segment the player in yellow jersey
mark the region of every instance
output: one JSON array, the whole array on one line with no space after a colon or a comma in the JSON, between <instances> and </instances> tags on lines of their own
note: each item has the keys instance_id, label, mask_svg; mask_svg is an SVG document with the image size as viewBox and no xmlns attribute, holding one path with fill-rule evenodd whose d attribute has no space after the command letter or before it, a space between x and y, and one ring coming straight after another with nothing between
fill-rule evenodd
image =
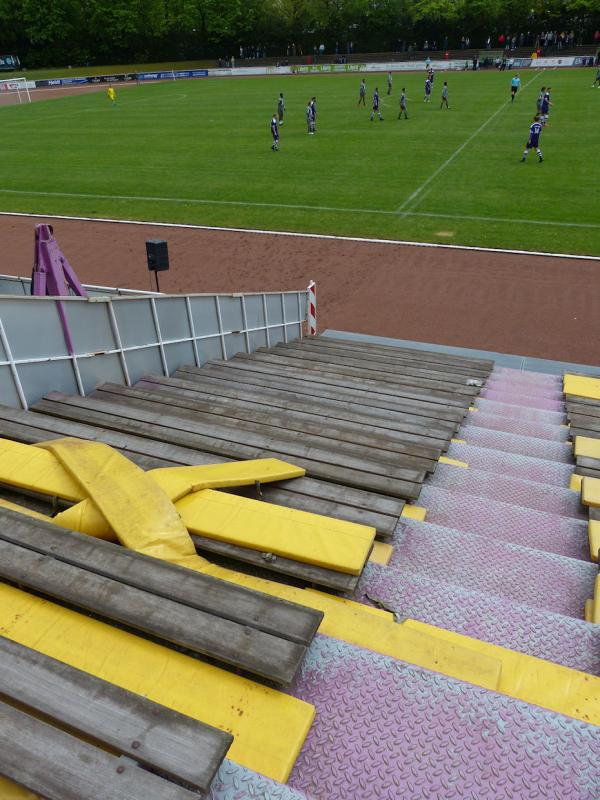
<instances>
[{"instance_id":1,"label":"player in yellow jersey","mask_svg":"<svg viewBox=\"0 0 600 800\"><path fill-rule=\"evenodd\" d=\"M111 84L107 90L107 95L113 106L117 105L116 104L116 94L115 90Z\"/></svg>"}]
</instances>

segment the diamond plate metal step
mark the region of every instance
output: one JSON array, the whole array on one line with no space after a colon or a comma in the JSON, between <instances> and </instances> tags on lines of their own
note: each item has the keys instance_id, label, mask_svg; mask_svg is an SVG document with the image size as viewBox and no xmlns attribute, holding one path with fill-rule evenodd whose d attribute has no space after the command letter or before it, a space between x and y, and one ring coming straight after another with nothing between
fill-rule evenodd
<instances>
[{"instance_id":1,"label":"diamond plate metal step","mask_svg":"<svg viewBox=\"0 0 600 800\"><path fill-rule=\"evenodd\" d=\"M594 564L516 545L426 522L407 520L399 524L392 540L394 551L387 568L402 571L407 570L430 579L495 596L503 597L514 602L564 615L581 618L583 605L593 589L597 568Z\"/></svg>"},{"instance_id":2,"label":"diamond plate metal step","mask_svg":"<svg viewBox=\"0 0 600 800\"><path fill-rule=\"evenodd\" d=\"M559 410L545 410L508 403L500 402L480 397L476 401L476 406L482 413L495 415L517 419L526 422L535 422L560 425L566 423L566 414L563 408Z\"/></svg>"},{"instance_id":3,"label":"diamond plate metal step","mask_svg":"<svg viewBox=\"0 0 600 800\"><path fill-rule=\"evenodd\" d=\"M600 672L599 634L597 628L581 619L583 606L579 610L579 619L537 608L502 597L436 580L409 571L369 564L354 594L354 598L371 605L382 603L402 616L411 618L484 641L595 674Z\"/></svg>"},{"instance_id":4,"label":"diamond plate metal step","mask_svg":"<svg viewBox=\"0 0 600 800\"><path fill-rule=\"evenodd\" d=\"M428 481L427 486L440 488L462 494L472 495L517 506L583 520L587 518L578 494L565 487L553 487L550 491L547 485L474 469L471 464L469 469L458 469L452 465L439 464L435 473Z\"/></svg>"},{"instance_id":5,"label":"diamond plate metal step","mask_svg":"<svg viewBox=\"0 0 600 800\"><path fill-rule=\"evenodd\" d=\"M589 561L589 547L586 521L520 507L505 503L454 492L426 484L420 493L419 504L427 508L427 521L440 525L489 537L493 540L508 542L577 559Z\"/></svg>"},{"instance_id":6,"label":"diamond plate metal step","mask_svg":"<svg viewBox=\"0 0 600 800\"><path fill-rule=\"evenodd\" d=\"M311 800L305 793L267 778L227 759L222 763L207 796L208 800Z\"/></svg>"},{"instance_id":7,"label":"diamond plate metal step","mask_svg":"<svg viewBox=\"0 0 600 800\"><path fill-rule=\"evenodd\" d=\"M557 396L549 397L529 397L524 395L518 391L509 391L490 387L482 390L480 397L497 402L550 411L564 411L564 403L561 397Z\"/></svg>"},{"instance_id":8,"label":"diamond plate metal step","mask_svg":"<svg viewBox=\"0 0 600 800\"><path fill-rule=\"evenodd\" d=\"M310 648L292 694L316 705L317 716L290 777L289 785L321 800L470 800L596 800L600 789L598 765L600 758L600 729L422 669L318 635Z\"/></svg>"},{"instance_id":9,"label":"diamond plate metal step","mask_svg":"<svg viewBox=\"0 0 600 800\"><path fill-rule=\"evenodd\" d=\"M483 412L471 412L468 417L465 425L461 427L459 436L468 439L469 432L472 427L484 428L509 433L523 437L528 437L559 442L565 442L568 437L568 428L555 424L548 424L531 422L508 417L504 417L493 414L487 414Z\"/></svg>"},{"instance_id":10,"label":"diamond plate metal step","mask_svg":"<svg viewBox=\"0 0 600 800\"><path fill-rule=\"evenodd\" d=\"M486 428L470 425L461 427L457 438L465 439L468 444L516 454L565 463L573 464L571 447L565 442L559 442L522 436Z\"/></svg>"},{"instance_id":11,"label":"diamond plate metal step","mask_svg":"<svg viewBox=\"0 0 600 800\"><path fill-rule=\"evenodd\" d=\"M568 486L569 480L573 472L573 465L529 456L494 450L491 448L479 447L466 443L451 443L447 455L452 458L467 462L470 468L538 483L563 489Z\"/></svg>"}]
</instances>

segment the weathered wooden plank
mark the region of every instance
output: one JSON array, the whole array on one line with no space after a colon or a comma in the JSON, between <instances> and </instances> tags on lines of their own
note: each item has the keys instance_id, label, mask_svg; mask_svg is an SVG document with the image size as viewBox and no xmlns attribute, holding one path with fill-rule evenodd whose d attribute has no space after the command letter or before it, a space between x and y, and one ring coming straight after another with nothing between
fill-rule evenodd
<instances>
[{"instance_id":1,"label":"weathered wooden plank","mask_svg":"<svg viewBox=\"0 0 600 800\"><path fill-rule=\"evenodd\" d=\"M170 413L175 409L178 414L182 410L194 412L194 418L211 424L213 419L230 425L229 420L248 422L266 426L268 431L274 428L282 429L284 437L293 431L311 439L316 434L317 440L331 440L342 446L342 450L354 455L363 451L355 449L357 445L365 448L365 456L378 461L383 459L391 464L405 465L430 472L435 470L438 460L414 455L397 446L381 432L377 435L364 433L359 426L353 426L350 431L317 417L306 415L298 420L289 411L272 409L268 411L237 405L233 407L219 400L209 401L149 390L138 386L132 388L111 384L102 384L90 396L102 399L108 397L111 401L128 403L133 399L148 404L138 406L156 408L157 403L165 406L165 413Z\"/></svg>"},{"instance_id":2,"label":"weathered wooden plank","mask_svg":"<svg viewBox=\"0 0 600 800\"><path fill-rule=\"evenodd\" d=\"M0 773L29 790L49 800L158 800L197 800L196 793L141 768L130 759L116 756L63 731L0 700Z\"/></svg>"},{"instance_id":3,"label":"weathered wooden plank","mask_svg":"<svg viewBox=\"0 0 600 800\"><path fill-rule=\"evenodd\" d=\"M417 481L397 477L399 470L389 470L387 475L365 470L365 466L378 470L380 466L361 463L363 469L348 467L299 456L297 448L280 449L275 447L250 445L198 434L193 429L193 425L184 425L183 420L141 411L133 408L127 410L120 406L116 414L107 408L110 404L87 398L65 398L56 396L38 402L34 407L35 411L91 423L185 446L195 445L200 449L235 458L249 458L276 457L289 460L292 455L295 464L304 468L310 476L407 499L417 499L425 473L418 473ZM312 456L320 455L307 448Z\"/></svg>"},{"instance_id":4,"label":"weathered wooden plank","mask_svg":"<svg viewBox=\"0 0 600 800\"><path fill-rule=\"evenodd\" d=\"M358 388L369 389L380 394L404 397L412 400L436 403L458 408L468 407L470 401L479 391L470 390L470 394L445 391L429 387L418 388L412 384L406 385L399 380L394 381L367 377L361 370L353 370L349 376L332 365L331 369L322 369L307 359L300 367L293 358L287 360L292 363L286 364L286 359L274 355L255 353L238 353L229 363L241 362L263 372L280 375L299 376L306 380L353 389ZM212 361L208 364L221 362ZM347 368L346 373L351 369Z\"/></svg>"},{"instance_id":5,"label":"weathered wooden plank","mask_svg":"<svg viewBox=\"0 0 600 800\"><path fill-rule=\"evenodd\" d=\"M600 477L600 459L590 457L578 456L576 458L576 465L589 471L596 471L597 473L596 477Z\"/></svg>"},{"instance_id":6,"label":"weathered wooden plank","mask_svg":"<svg viewBox=\"0 0 600 800\"><path fill-rule=\"evenodd\" d=\"M211 454L205 454L187 447L180 447L164 442L112 431L97 426L87 425L46 415L0 406L0 436L18 441L32 444L54 438L58 435L70 435L92 440L102 441L115 447L118 440L121 444L120 451L137 464L138 456L132 448L143 450L146 441L150 452L164 455L165 459L148 457L146 463L150 467L212 463L223 463L232 460ZM331 499L331 488L344 493L342 498L336 498L338 518L374 527L382 536L390 536L394 530L404 501L347 486L339 487L334 484L310 478L302 478L305 484L304 493L312 498L318 504L322 497L326 501ZM284 504L304 510L304 504L294 505L294 493L287 489L288 501ZM272 487L268 483L262 486L263 499L268 500ZM391 502L400 508L399 513L381 510L388 507ZM28 426L25 421L35 423Z\"/></svg>"},{"instance_id":7,"label":"weathered wooden plank","mask_svg":"<svg viewBox=\"0 0 600 800\"><path fill-rule=\"evenodd\" d=\"M304 645L310 644L322 619L322 613L285 601L129 550L121 546L76 532L68 531L43 521L21 515L9 509L0 508L0 539L54 558L71 565L198 610Z\"/></svg>"},{"instance_id":8,"label":"weathered wooden plank","mask_svg":"<svg viewBox=\"0 0 600 800\"><path fill-rule=\"evenodd\" d=\"M587 428L588 427L574 427L572 423L569 432L569 438L574 441L576 436L582 436L592 438L600 438L600 431Z\"/></svg>"},{"instance_id":9,"label":"weathered wooden plank","mask_svg":"<svg viewBox=\"0 0 600 800\"><path fill-rule=\"evenodd\" d=\"M304 432L234 417L206 414L182 406L165 404L161 397L156 401L137 395L135 390L124 389L116 393L96 392L89 398L110 406L116 414L116 407L125 407L130 414L138 412L157 414L163 419L179 420L187 429L206 435L213 435L218 438L288 451L291 456L310 455L326 463L332 463L381 474L388 471L395 476L410 480L419 480L418 475L425 472L425 467L420 464L414 465L411 457L404 454L341 441L327 437L327 425L313 425L309 435Z\"/></svg>"},{"instance_id":10,"label":"weathered wooden plank","mask_svg":"<svg viewBox=\"0 0 600 800\"><path fill-rule=\"evenodd\" d=\"M455 364L478 365L482 369L486 369L491 372L494 366L494 361L487 359L479 359L467 356L462 356L424 349L381 344L372 342L366 342L327 335L327 336L310 337L313 342L326 342L328 347L333 343L358 349L368 353L375 353L380 352L384 354L393 355L399 354L417 357L422 360L426 359L441 364Z\"/></svg>"},{"instance_id":11,"label":"weathered wooden plank","mask_svg":"<svg viewBox=\"0 0 600 800\"><path fill-rule=\"evenodd\" d=\"M202 791L207 791L233 740L230 734L172 710L20 644L0 636L0 695L34 710L57 722L107 745L118 752Z\"/></svg>"},{"instance_id":12,"label":"weathered wooden plank","mask_svg":"<svg viewBox=\"0 0 600 800\"><path fill-rule=\"evenodd\" d=\"M403 499L385 496L362 490L358 491L352 488L331 483L321 483L322 489L321 497L336 503L350 502L357 507L365 510L374 509L381 513L399 517L405 505ZM273 486L277 489L311 496L311 478L302 477L280 482ZM268 487L263 485L263 493Z\"/></svg>"},{"instance_id":13,"label":"weathered wooden plank","mask_svg":"<svg viewBox=\"0 0 600 800\"><path fill-rule=\"evenodd\" d=\"M0 579L93 614L101 619L106 619L198 655L205 656L284 685L291 683L306 651L304 646L181 604L91 572L29 549L0 540Z\"/></svg>"},{"instance_id":14,"label":"weathered wooden plank","mask_svg":"<svg viewBox=\"0 0 600 800\"><path fill-rule=\"evenodd\" d=\"M590 405L582 403L566 402L566 408L568 420L573 415L589 416L593 418L600 418L600 405Z\"/></svg>"},{"instance_id":15,"label":"weathered wooden plank","mask_svg":"<svg viewBox=\"0 0 600 800\"><path fill-rule=\"evenodd\" d=\"M260 348L255 351L257 359L262 360L262 356L269 355L269 363L275 363L273 357L278 356L285 364L304 367L321 372L334 372L338 374L365 378L403 386L424 389L432 389L450 394L464 395L473 398L479 393L481 382L479 378L458 377L445 373L438 373L432 377L432 373L416 368L407 367L393 371L379 368L376 364L331 355L329 351L322 353L286 345L271 348ZM468 384L467 380L476 380L478 385Z\"/></svg>"},{"instance_id":16,"label":"weathered wooden plank","mask_svg":"<svg viewBox=\"0 0 600 800\"><path fill-rule=\"evenodd\" d=\"M600 432L600 418L596 418L573 413L571 416L571 429L576 428L580 428Z\"/></svg>"},{"instance_id":17,"label":"weathered wooden plank","mask_svg":"<svg viewBox=\"0 0 600 800\"><path fill-rule=\"evenodd\" d=\"M379 412L406 413L425 419L442 420L461 425L466 412L462 409L445 407L435 403L417 402L365 390L321 384L312 384L304 379L290 376L277 376L251 370L241 362L229 361L218 364L208 364L202 367L185 366L175 372L175 377L182 377L188 379L199 376L201 380L207 376L231 381L236 384L251 385L258 387L267 387L313 397L318 400L325 399L340 403L357 404L375 409Z\"/></svg>"},{"instance_id":18,"label":"weathered wooden plank","mask_svg":"<svg viewBox=\"0 0 600 800\"><path fill-rule=\"evenodd\" d=\"M421 423L414 425L409 423L405 426L412 428L413 433L409 434L400 430L394 425L384 423L372 424L368 416L345 411L342 404L334 411L320 408L318 401L311 403L307 400L295 398L294 393L280 394L279 398L264 396L268 390L258 390L244 391L236 388L223 381L209 385L176 379L148 376L138 382L135 387L155 392L160 391L173 397L195 399L210 403L217 401L233 409L242 408L258 409L271 413L285 413L295 424L307 426L316 421L322 424L326 421L332 424L332 430L340 430L350 434L355 431L360 431L365 435L372 435L381 439L391 448L422 458L438 460L443 445L433 446L421 443L416 433L424 431L428 428ZM445 443L454 426L450 423L439 423L439 439ZM349 418L344 420L344 414Z\"/></svg>"},{"instance_id":19,"label":"weathered wooden plank","mask_svg":"<svg viewBox=\"0 0 600 800\"><path fill-rule=\"evenodd\" d=\"M340 592L352 592L357 586L359 577L350 575L313 565L302 563L269 553L264 553L246 548L242 548L228 543L192 534L190 535L197 550L202 554L216 555L273 572L293 577L302 584L316 584L323 587Z\"/></svg>"},{"instance_id":20,"label":"weathered wooden plank","mask_svg":"<svg viewBox=\"0 0 600 800\"><path fill-rule=\"evenodd\" d=\"M491 369L483 369L479 367L470 365L460 365L449 363L442 363L421 358L418 350L413 352L412 356L405 353L383 354L361 350L350 346L340 345L339 341L334 343L327 338L309 337L288 343L284 346L301 348L308 352L317 352L337 354L341 357L350 357L354 359L359 359L364 363L378 364L385 368L403 367L407 366L426 370L434 374L442 372L446 372L459 376L475 377L486 381Z\"/></svg>"}]
</instances>

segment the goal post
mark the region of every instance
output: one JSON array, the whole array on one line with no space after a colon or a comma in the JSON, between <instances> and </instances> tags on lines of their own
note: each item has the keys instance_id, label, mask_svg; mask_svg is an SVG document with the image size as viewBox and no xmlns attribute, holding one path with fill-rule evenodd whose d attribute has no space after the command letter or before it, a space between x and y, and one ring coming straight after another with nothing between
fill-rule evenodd
<instances>
[{"instance_id":1,"label":"goal post","mask_svg":"<svg viewBox=\"0 0 600 800\"><path fill-rule=\"evenodd\" d=\"M15 78L0 79L0 102L3 97L5 98L12 96L15 102L22 103L31 102L31 97L27 79L22 77L13 77Z\"/></svg>"}]
</instances>

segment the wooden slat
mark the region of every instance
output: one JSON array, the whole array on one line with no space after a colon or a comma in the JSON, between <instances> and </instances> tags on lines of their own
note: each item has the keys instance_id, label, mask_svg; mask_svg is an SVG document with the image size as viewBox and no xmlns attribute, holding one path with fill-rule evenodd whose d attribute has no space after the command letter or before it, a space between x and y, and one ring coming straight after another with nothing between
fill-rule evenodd
<instances>
[{"instance_id":1,"label":"wooden slat","mask_svg":"<svg viewBox=\"0 0 600 800\"><path fill-rule=\"evenodd\" d=\"M579 414L573 414L571 417L571 429L576 428L581 428L593 431L596 431L600 433L600 418L596 418L588 416L584 416Z\"/></svg>"},{"instance_id":2,"label":"wooden slat","mask_svg":"<svg viewBox=\"0 0 600 800\"><path fill-rule=\"evenodd\" d=\"M389 423L371 424L369 417L346 411L348 419L344 419L344 405L338 404L339 408L334 411L320 408L318 401L296 400L294 393L281 394L279 399L264 395L269 390L240 390L230 386L224 381L209 385L176 379L148 376L137 382L136 388L168 394L173 397L195 399L209 403L217 401L233 410L238 408L259 409L269 413L279 414L284 412L291 422L306 427L317 420L322 425L326 419L334 431L341 430L349 435L355 431L360 431L366 436L371 435L382 441L386 447L427 459L437 460L442 450L442 443L435 447L419 442L418 433L427 429L423 424L409 425L415 433L408 434ZM440 442L445 441L455 427L450 423L439 423Z\"/></svg>"},{"instance_id":3,"label":"wooden slat","mask_svg":"<svg viewBox=\"0 0 600 800\"><path fill-rule=\"evenodd\" d=\"M101 619L111 621L196 654L210 658L284 685L291 683L306 651L304 646L181 604L82 569L29 549L0 540L0 579L93 614Z\"/></svg>"},{"instance_id":4,"label":"wooden slat","mask_svg":"<svg viewBox=\"0 0 600 800\"><path fill-rule=\"evenodd\" d=\"M48 718L107 745L118 753L126 755L171 777L203 791L207 791L233 740L230 734L179 713L36 651L0 636L0 695L44 715Z\"/></svg>"},{"instance_id":5,"label":"wooden slat","mask_svg":"<svg viewBox=\"0 0 600 800\"><path fill-rule=\"evenodd\" d=\"M352 430L346 430L318 417L307 415L299 420L290 412L272 409L268 411L246 407L240 404L233 406L217 400L210 402L139 387L130 388L112 384L102 384L90 396L128 404L133 399L143 402L138 407L155 407L157 403L165 406L165 413L182 410L194 412L194 419L205 421L210 425L213 418L218 423L229 420L237 420L268 426L268 430L275 427L281 429L285 437L293 431L311 439L314 431L318 434L318 440L329 439L348 447L345 452L356 453L355 445L364 447L366 456L373 459L433 472L438 460L413 455L401 447L396 447L392 441L381 432L377 435L363 432L359 426L352 426ZM327 432L323 437L320 432Z\"/></svg>"},{"instance_id":6,"label":"wooden slat","mask_svg":"<svg viewBox=\"0 0 600 800\"><path fill-rule=\"evenodd\" d=\"M478 366L491 372L494 366L494 360L481 359L465 356L461 356L418 348L410 348L399 346L360 341L352 339L348 339L327 335L312 338L317 342L325 342L328 346L333 343L343 346L350 346L368 353L375 353L379 352L389 355L399 355L413 356L420 359L442 364L464 364L468 366Z\"/></svg>"},{"instance_id":7,"label":"wooden slat","mask_svg":"<svg viewBox=\"0 0 600 800\"><path fill-rule=\"evenodd\" d=\"M268 559L260 552L194 534L190 534L198 553L215 555L247 564L273 572L292 577L302 584L316 584L323 587L340 592L352 592L358 584L359 576L354 576L312 565L303 563L278 556Z\"/></svg>"},{"instance_id":8,"label":"wooden slat","mask_svg":"<svg viewBox=\"0 0 600 800\"><path fill-rule=\"evenodd\" d=\"M58 527L40 520L26 517L9 509L0 508L0 539L52 557L71 565L193 608L281 638L306 645L310 644L322 619L322 613L285 601L129 550L119 545Z\"/></svg>"},{"instance_id":9,"label":"wooden slat","mask_svg":"<svg viewBox=\"0 0 600 800\"><path fill-rule=\"evenodd\" d=\"M118 757L80 739L5 703L0 701L0 773L29 790L49 800L162 800L197 800L197 794L148 771L126 758Z\"/></svg>"},{"instance_id":10,"label":"wooden slat","mask_svg":"<svg viewBox=\"0 0 600 800\"><path fill-rule=\"evenodd\" d=\"M181 447L164 442L109 430L97 426L87 425L46 415L0 406L0 436L22 442L33 444L63 435L75 436L84 439L102 441L115 447L135 463L146 468L179 465L191 465L209 463L223 463L232 460L211 454L207 454L187 447ZM404 501L349 487L338 487L334 484L310 478L303 478L303 493L314 499L315 503L331 500L331 489L342 491L344 495L343 499L335 498L340 519L375 527L379 535L386 537L393 533ZM287 487L288 502L282 504L305 510L304 504L295 504L295 494ZM268 501L273 487L266 483L262 488L263 498ZM137 450L145 451L146 445L151 455L138 455ZM392 505L400 510L387 510ZM155 457L156 453L164 458Z\"/></svg>"},{"instance_id":11,"label":"wooden slat","mask_svg":"<svg viewBox=\"0 0 600 800\"><path fill-rule=\"evenodd\" d=\"M249 369L247 363L230 361L217 364L210 363L201 368L190 366L183 367L175 372L175 377L183 377L189 379L199 375L202 380L206 375L232 381L236 384L248 384L260 387L264 386L281 390L292 391L300 395L350 404L355 403L375 409L379 412L406 413L425 419L442 420L455 423L457 428L462 422L466 412L462 409L445 407L435 403L417 402L365 390L321 384L314 384L301 378L288 376L277 376Z\"/></svg>"},{"instance_id":12,"label":"wooden slat","mask_svg":"<svg viewBox=\"0 0 600 800\"><path fill-rule=\"evenodd\" d=\"M371 449L328 440L313 429L310 437L294 431L286 431L270 426L229 418L221 418L218 423L210 421L193 411L175 407L167 408L164 404L139 400L132 396L108 397L100 395L85 399L85 406L102 412L105 408L112 415L132 417L152 424L157 423L225 441L286 453L288 457L308 457L329 464L371 472L376 475L387 474L399 479L421 483L425 476L422 468L405 467L401 454L374 453ZM80 397L60 397L60 401L78 406L82 406Z\"/></svg>"},{"instance_id":13,"label":"wooden slat","mask_svg":"<svg viewBox=\"0 0 600 800\"><path fill-rule=\"evenodd\" d=\"M575 436L582 436L590 438L600 438L600 431L596 429L590 429L586 427L574 427L572 424L569 431L569 436L574 442Z\"/></svg>"},{"instance_id":14,"label":"wooden slat","mask_svg":"<svg viewBox=\"0 0 600 800\"><path fill-rule=\"evenodd\" d=\"M360 370L351 370L345 367L342 372L333 366L329 369L322 369L307 360L299 366L294 359L288 359L289 365L283 357L266 354L252 353L239 353L227 363L232 364L242 362L257 370L271 374L301 377L305 380L353 389L367 389L380 394L406 398L415 401L435 403L457 408L468 407L470 401L479 391L470 390L470 394L444 391L430 387L419 388L412 384L406 385L399 380L394 381L369 378ZM217 360L207 363L222 363Z\"/></svg>"},{"instance_id":15,"label":"wooden slat","mask_svg":"<svg viewBox=\"0 0 600 800\"><path fill-rule=\"evenodd\" d=\"M327 423L320 425L315 423L307 433L261 422L248 421L244 418L207 414L176 404L165 403L165 398L160 395L157 400L150 399L132 389L118 387L115 392L95 391L90 397L110 406L114 414L116 406L132 410L159 415L161 419L180 420L187 429L205 435L212 435L218 438L265 448L275 448L289 453L291 457L308 455L325 463L330 463L380 474L388 472L393 475L408 480L420 480L419 475L432 468L431 462L414 464L413 458L404 454L330 438Z\"/></svg>"},{"instance_id":16,"label":"wooden slat","mask_svg":"<svg viewBox=\"0 0 600 800\"><path fill-rule=\"evenodd\" d=\"M337 354L341 357L359 359L365 363L378 364L383 368L406 367L424 369L434 374L444 372L458 376L478 378L485 381L490 373L490 369L483 369L477 366L442 363L421 357L419 351L413 351L412 356L405 353L384 354L373 352L367 352L354 347L348 342L349 346L341 345L339 341L332 341L328 338L314 337L308 337L288 343L284 346L301 348L308 352L317 352Z\"/></svg>"},{"instance_id":17,"label":"wooden slat","mask_svg":"<svg viewBox=\"0 0 600 800\"><path fill-rule=\"evenodd\" d=\"M182 429L180 420L142 412L137 409L131 409L131 413L125 416L119 416L99 410L91 403L97 403L98 407L109 405L94 400L82 398L67 398L60 401L55 396L54 400L45 399L35 404L33 408L38 412L94 424L183 446L192 446L232 458L246 459L266 457L275 457L290 460L290 453L275 449L248 445L196 434L192 431ZM310 476L338 483L410 500L418 498L424 473L418 482L380 475L362 470L344 467L294 455L294 463L304 468Z\"/></svg>"},{"instance_id":18,"label":"wooden slat","mask_svg":"<svg viewBox=\"0 0 600 800\"><path fill-rule=\"evenodd\" d=\"M267 355L271 357L278 356L286 364L305 366L320 371L329 371L341 374L365 378L405 386L421 388L429 388L440 391L473 397L477 395L480 388L467 384L468 376L457 376L446 373L435 373L417 368L405 367L401 369L390 370L382 369L372 362L340 357L339 355L331 355L330 351L318 352L290 344L269 348L258 348L255 352L257 357ZM480 384L479 378L473 378ZM275 363L270 357L269 362Z\"/></svg>"}]
</instances>

